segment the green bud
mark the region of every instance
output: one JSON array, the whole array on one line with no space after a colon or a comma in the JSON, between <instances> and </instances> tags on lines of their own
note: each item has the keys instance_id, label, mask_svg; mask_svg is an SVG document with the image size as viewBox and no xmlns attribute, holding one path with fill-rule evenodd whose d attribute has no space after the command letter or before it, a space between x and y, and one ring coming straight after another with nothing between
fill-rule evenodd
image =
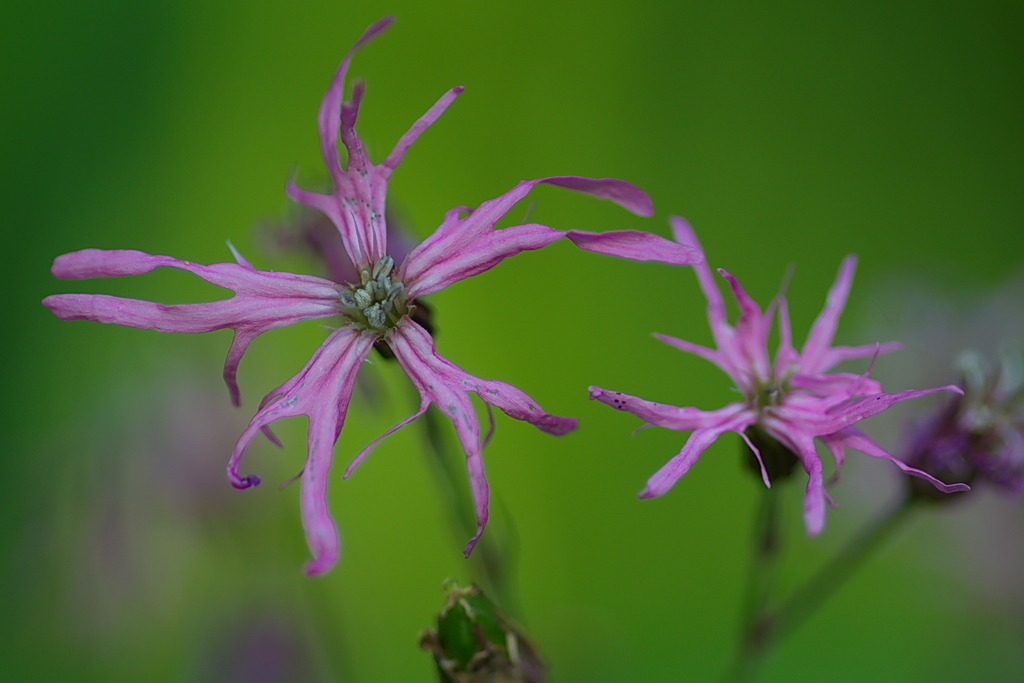
<instances>
[{"instance_id":1,"label":"green bud","mask_svg":"<svg viewBox=\"0 0 1024 683\"><path fill-rule=\"evenodd\" d=\"M520 629L504 616L475 584L463 589L450 579L445 585L447 599L445 607L437 617L437 631L424 631L420 636L420 647L433 653L441 683L543 683L545 679L543 663Z\"/></svg>"}]
</instances>

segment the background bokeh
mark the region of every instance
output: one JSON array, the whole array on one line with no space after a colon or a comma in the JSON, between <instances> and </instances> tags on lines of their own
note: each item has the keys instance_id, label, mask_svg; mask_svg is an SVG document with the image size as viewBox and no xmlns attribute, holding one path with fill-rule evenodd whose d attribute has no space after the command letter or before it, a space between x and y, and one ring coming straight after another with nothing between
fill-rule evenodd
<instances>
[{"instance_id":1,"label":"background bokeh","mask_svg":"<svg viewBox=\"0 0 1024 683\"><path fill-rule=\"evenodd\" d=\"M368 82L358 129L375 160L447 89L461 83L467 90L412 150L391 183L391 198L415 235L426 236L449 207L491 199L522 179L561 174L625 178L652 194L657 217L640 219L613 205L551 188L537 189L532 219L561 229L643 229L667 235L670 213L690 219L715 266L727 267L763 303L775 293L787 264L797 264L788 293L798 339L816 315L843 254L857 252L861 263L840 342L874 342L873 330L899 327L905 282L926 283L927 300L969 306L1015 277L1024 261L1024 9L1014 2L706 3L678 2L336 2L45 1L0 6L0 206L3 213L3 457L0 461L0 655L6 680L147 681L345 680L361 683L432 680L432 665L415 640L442 604L441 581L476 579L414 427L392 437L346 482L337 466L329 495L343 535L343 559L327 577L307 581L296 488L275 489L302 466L304 421L281 424L284 452L259 443L247 457L267 485L237 493L222 478L228 452L261 396L297 370L325 335L316 321L269 333L255 342L240 367L244 407L233 410L218 377L230 332L183 337L55 319L38 301L63 291L102 292L170 302L213 300L222 292L178 271L119 280L59 282L47 273L53 256L85 247L130 248L207 263L228 260L227 238L262 269L313 268L263 251L256 226L283 214L288 169L308 186L324 179L314 123L319 100L339 59L368 24L390 12L396 24L357 55L350 73ZM440 352L473 374L513 382L555 413L579 416L580 430L558 440L502 416L485 456L500 529L517 544L516 613L550 662L555 682L715 680L732 653L758 482L740 468L736 438L722 438L666 497L648 502L634 497L648 476L679 448L686 435L653 429L629 437L639 420L585 400L590 383L680 405L715 407L731 398L727 380L715 367L654 342L653 330L708 344L702 298L688 269L620 261L559 244L515 258L433 297ZM768 662L764 681L1004 681L1024 679L1021 505L1002 505L999 534L989 533L986 514L946 524L971 505L921 516ZM823 536L805 539L792 486L784 586L796 584L863 522L884 509L893 490L886 465L852 455ZM380 388L376 401L356 401L335 453L342 463L412 407L411 391L396 367L379 361L366 370ZM1006 566L1006 593L970 568ZM1020 316L1020 300L1010 296L997 322ZM912 365L922 352L910 350L893 362Z\"/></svg>"}]
</instances>

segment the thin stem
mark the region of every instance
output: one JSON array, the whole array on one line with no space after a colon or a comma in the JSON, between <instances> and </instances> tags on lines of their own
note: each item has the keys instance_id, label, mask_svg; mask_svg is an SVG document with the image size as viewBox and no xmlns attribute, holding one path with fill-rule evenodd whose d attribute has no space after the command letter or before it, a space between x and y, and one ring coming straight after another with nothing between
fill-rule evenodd
<instances>
[{"instance_id":1,"label":"thin stem","mask_svg":"<svg viewBox=\"0 0 1024 683\"><path fill-rule=\"evenodd\" d=\"M824 604L907 519L914 506L914 498L908 495L885 516L871 524L853 539L809 580L776 609L770 607L768 590L776 569L775 556L756 552L754 560L754 572L766 571L766 578L751 577L753 589L745 613L743 636L736 660L724 681L738 683L754 680L759 668L772 649L801 625ZM758 537L759 546L768 537L763 530ZM759 517L758 526L763 529L766 523L766 517Z\"/></svg>"},{"instance_id":2,"label":"thin stem","mask_svg":"<svg viewBox=\"0 0 1024 683\"><path fill-rule=\"evenodd\" d=\"M767 650L762 641L770 635L763 630L764 615L770 610L771 594L774 585L780 548L780 518L781 498L777 487L764 489L755 518L751 569L749 574L743 608L743 616L739 642L732 667L725 676L724 681L734 683L752 680Z\"/></svg>"},{"instance_id":3,"label":"thin stem","mask_svg":"<svg viewBox=\"0 0 1024 683\"><path fill-rule=\"evenodd\" d=\"M778 641L786 637L803 623L849 579L878 548L909 518L909 514L914 508L912 496L906 496L895 508L856 537L810 580L792 594L788 600L775 612L770 629L771 641Z\"/></svg>"}]
</instances>

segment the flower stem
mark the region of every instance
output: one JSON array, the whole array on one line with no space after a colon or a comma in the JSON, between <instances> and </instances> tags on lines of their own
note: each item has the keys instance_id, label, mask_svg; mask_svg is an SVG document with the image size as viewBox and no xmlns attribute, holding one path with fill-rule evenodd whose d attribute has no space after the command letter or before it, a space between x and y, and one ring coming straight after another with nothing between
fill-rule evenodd
<instances>
[{"instance_id":1,"label":"flower stem","mask_svg":"<svg viewBox=\"0 0 1024 683\"><path fill-rule=\"evenodd\" d=\"M810 580L794 592L786 602L776 611L772 620L772 640L777 641L786 637L806 620L853 575L874 552L910 517L910 513L914 508L912 496L905 496L903 500L887 514L870 525L850 542Z\"/></svg>"},{"instance_id":2,"label":"flower stem","mask_svg":"<svg viewBox=\"0 0 1024 683\"><path fill-rule=\"evenodd\" d=\"M724 679L727 683L736 683L752 680L763 658L767 654L770 632L765 629L765 615L769 612L772 590L775 578L780 547L780 516L781 500L778 486L771 488L764 488L755 518L751 567L746 589L740 638L732 668L727 673Z\"/></svg>"},{"instance_id":3,"label":"flower stem","mask_svg":"<svg viewBox=\"0 0 1024 683\"><path fill-rule=\"evenodd\" d=\"M817 611L909 517L915 499L908 495L885 516L871 524L851 541L809 580L777 608L770 606L770 589L775 575L778 546L778 502L772 503L767 495L756 522L755 550L740 644L732 667L724 679L727 683L740 683L754 680L761 665L772 649Z\"/></svg>"}]
</instances>

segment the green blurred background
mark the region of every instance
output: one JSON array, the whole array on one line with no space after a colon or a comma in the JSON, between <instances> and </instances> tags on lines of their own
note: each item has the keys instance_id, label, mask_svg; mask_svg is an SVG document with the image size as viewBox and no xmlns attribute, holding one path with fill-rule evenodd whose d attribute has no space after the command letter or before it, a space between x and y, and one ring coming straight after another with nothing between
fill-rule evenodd
<instances>
[{"instance_id":1,"label":"green blurred background","mask_svg":"<svg viewBox=\"0 0 1024 683\"><path fill-rule=\"evenodd\" d=\"M3 212L4 451L0 476L0 654L5 680L162 681L344 680L362 682L432 681L432 665L415 640L442 605L441 581L477 579L413 427L392 437L346 482L336 466L329 494L343 537L343 559L327 577L307 581L299 571L308 554L298 518L297 487L275 488L299 469L304 452L304 420L281 424L284 452L259 443L246 457L266 485L237 493L222 478L227 454L261 396L298 370L325 334L316 321L269 333L254 343L241 365L242 410L232 410L218 376L231 333L182 337L55 319L38 301L63 291L101 292L171 302L213 300L222 293L178 271L119 280L59 282L47 273L53 256L85 247L130 248L207 263L228 260L228 238L261 269L312 267L267 256L253 227L285 210L284 181L292 166L307 187L323 179L315 122L319 100L340 58L369 22L393 12L397 23L357 55L350 73L368 82L358 129L375 161L450 86L467 90L412 150L392 181L390 195L417 235L427 235L451 206L479 204L527 178L561 174L627 178L652 194L657 217L642 220L608 203L548 188L536 190L532 219L562 229L644 229L667 235L670 213L690 218L715 266L727 267L763 303L773 295L788 263L797 264L789 296L796 335L802 340L845 253L859 253L862 265L840 341L859 344L890 292L880 284L919 273L946 295L997 288L1024 265L1024 8L1013 2L711 3L672 2L470 3L105 1L42 2L0 7L0 183ZM499 415L496 435L485 454L499 532L517 546L516 613L550 663L555 682L715 680L731 656L758 483L740 468L736 438L722 438L666 497L637 501L645 479L681 446L686 435L654 429L628 436L640 421L585 400L589 383L675 404L713 408L732 398L726 378L711 365L654 342L653 330L709 343L701 297L687 269L619 261L556 243L434 296L440 352L473 374L513 382L554 413L579 416L580 430L558 440ZM922 516L769 662L763 681L1006 681L1024 679L1024 602L1020 580L1009 594L987 592L954 561L972 551L939 517ZM791 587L886 503L885 490L839 484L824 536L804 538L794 486L787 523L791 553L782 582ZM397 368L379 361L367 371L381 389L376 401L356 401L336 450L340 464L412 408L411 392ZM853 454L850 475L885 480L890 469ZM1024 551L1013 533L994 563Z\"/></svg>"}]
</instances>

